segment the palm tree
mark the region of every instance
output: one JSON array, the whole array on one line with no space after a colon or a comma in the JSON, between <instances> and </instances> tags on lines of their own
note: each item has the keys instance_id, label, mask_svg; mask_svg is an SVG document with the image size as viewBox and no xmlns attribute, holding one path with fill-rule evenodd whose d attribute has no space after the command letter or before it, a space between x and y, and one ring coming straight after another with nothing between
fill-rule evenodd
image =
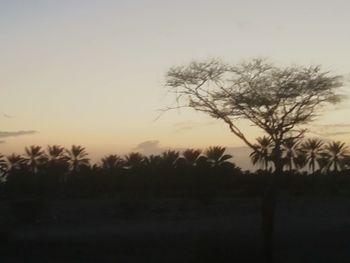
<instances>
[{"instance_id":1,"label":"palm tree","mask_svg":"<svg viewBox=\"0 0 350 263\"><path fill-rule=\"evenodd\" d=\"M187 165L191 166L191 167L195 166L201 154L201 150L197 149L186 149L182 154L185 161Z\"/></svg>"},{"instance_id":2,"label":"palm tree","mask_svg":"<svg viewBox=\"0 0 350 263\"><path fill-rule=\"evenodd\" d=\"M257 142L255 145L255 149L250 155L251 160L253 164L253 165L260 164L264 169L266 172L268 169L269 163L271 160L270 156L271 154L272 146L271 139L266 136L262 136L264 137L260 137L256 138Z\"/></svg>"},{"instance_id":3,"label":"palm tree","mask_svg":"<svg viewBox=\"0 0 350 263\"><path fill-rule=\"evenodd\" d=\"M125 164L127 168L132 169L136 169L140 168L144 166L146 162L146 158L140 153L136 152L132 152L125 156Z\"/></svg>"},{"instance_id":4,"label":"palm tree","mask_svg":"<svg viewBox=\"0 0 350 263\"><path fill-rule=\"evenodd\" d=\"M159 171L159 169L161 166L162 161L162 157L159 155L151 155L147 157L145 157L144 162L144 163L147 167L148 168L153 172Z\"/></svg>"},{"instance_id":5,"label":"palm tree","mask_svg":"<svg viewBox=\"0 0 350 263\"><path fill-rule=\"evenodd\" d=\"M329 169L329 160L330 158L328 153L326 152L321 152L320 155L321 156L317 158L317 163L319 167L319 170L322 172L327 172Z\"/></svg>"},{"instance_id":6,"label":"palm tree","mask_svg":"<svg viewBox=\"0 0 350 263\"><path fill-rule=\"evenodd\" d=\"M294 162L296 169L300 169L299 170L304 168L307 164L307 157L305 153L301 151L300 151L296 157L295 159L294 157Z\"/></svg>"},{"instance_id":7,"label":"palm tree","mask_svg":"<svg viewBox=\"0 0 350 263\"><path fill-rule=\"evenodd\" d=\"M167 169L172 168L174 168L178 159L180 154L179 153L178 151L169 150L164 152L161 155L161 159L162 167Z\"/></svg>"},{"instance_id":8,"label":"palm tree","mask_svg":"<svg viewBox=\"0 0 350 263\"><path fill-rule=\"evenodd\" d=\"M113 171L117 169L122 168L124 164L124 160L120 157L117 155L109 154L111 155L106 156L101 159L102 164L102 168L106 170Z\"/></svg>"},{"instance_id":9,"label":"palm tree","mask_svg":"<svg viewBox=\"0 0 350 263\"><path fill-rule=\"evenodd\" d=\"M77 172L81 167L85 166L89 166L89 158L87 158L88 154L85 150L85 147L73 145L72 146L70 150L66 150L66 156L70 165L71 169L73 172Z\"/></svg>"},{"instance_id":10,"label":"palm tree","mask_svg":"<svg viewBox=\"0 0 350 263\"><path fill-rule=\"evenodd\" d=\"M227 160L232 158L232 155L226 154L224 154L226 150L226 148L224 147L216 146L212 146L205 150L205 156L206 156L208 161L210 162L212 167L218 167L228 163Z\"/></svg>"},{"instance_id":11,"label":"palm tree","mask_svg":"<svg viewBox=\"0 0 350 263\"><path fill-rule=\"evenodd\" d=\"M8 165L5 158L1 153L0 155L0 178L4 176L6 174L8 167Z\"/></svg>"},{"instance_id":12,"label":"palm tree","mask_svg":"<svg viewBox=\"0 0 350 263\"><path fill-rule=\"evenodd\" d=\"M25 162L25 159L20 155L13 153L10 155L6 156L7 161L8 165L8 170L11 171L20 170L23 166Z\"/></svg>"},{"instance_id":13,"label":"palm tree","mask_svg":"<svg viewBox=\"0 0 350 263\"><path fill-rule=\"evenodd\" d=\"M332 142L325 146L325 152L328 156L328 163L327 168L330 170L333 166L333 171L337 172L342 169L343 169L344 165L344 159L348 156L349 152L348 151L348 147L343 143L339 141L335 142Z\"/></svg>"},{"instance_id":14,"label":"palm tree","mask_svg":"<svg viewBox=\"0 0 350 263\"><path fill-rule=\"evenodd\" d=\"M46 168L47 173L51 175L51 176L55 175L56 176L62 176L68 172L69 170L69 164L68 162L69 158L65 155L66 153L65 148L61 146L57 145L54 145L50 146L50 144L47 148L46 152L47 159Z\"/></svg>"},{"instance_id":15,"label":"palm tree","mask_svg":"<svg viewBox=\"0 0 350 263\"><path fill-rule=\"evenodd\" d=\"M65 151L64 147L57 145L50 146L50 144L47 149L47 153L48 161L51 162L57 163L66 162L67 160L67 156L65 155Z\"/></svg>"},{"instance_id":16,"label":"palm tree","mask_svg":"<svg viewBox=\"0 0 350 263\"><path fill-rule=\"evenodd\" d=\"M296 161L298 157L301 153L299 147L299 143L296 139L292 138L290 138L286 140L282 146L284 153L284 159L286 163L286 165L290 172L291 171L292 171L294 166L296 169ZM299 165L302 163L298 163Z\"/></svg>"},{"instance_id":17,"label":"palm tree","mask_svg":"<svg viewBox=\"0 0 350 263\"><path fill-rule=\"evenodd\" d=\"M301 146L301 150L306 156L306 164L308 164L309 170L310 168L313 175L315 173L316 163L317 165L319 159L322 158L323 146L324 142L318 139L308 139L308 140L302 143Z\"/></svg>"},{"instance_id":18,"label":"palm tree","mask_svg":"<svg viewBox=\"0 0 350 263\"><path fill-rule=\"evenodd\" d=\"M40 146L35 146L33 145L29 147L25 147L25 161L27 165L33 173L37 173L39 168L47 159L44 152Z\"/></svg>"}]
</instances>

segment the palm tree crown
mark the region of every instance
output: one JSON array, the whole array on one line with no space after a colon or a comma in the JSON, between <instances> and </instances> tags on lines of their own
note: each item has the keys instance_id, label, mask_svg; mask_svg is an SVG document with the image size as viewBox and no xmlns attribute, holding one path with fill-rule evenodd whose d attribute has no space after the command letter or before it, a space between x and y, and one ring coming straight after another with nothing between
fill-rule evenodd
<instances>
[{"instance_id":1,"label":"palm tree crown","mask_svg":"<svg viewBox=\"0 0 350 263\"><path fill-rule=\"evenodd\" d=\"M264 137L259 137L257 138L257 142L255 145L255 151L253 151L250 155L251 160L253 164L254 165L259 164L263 167L265 171L267 171L269 163L271 159L270 158L272 147L271 139L266 136L262 136Z\"/></svg>"},{"instance_id":2,"label":"palm tree crown","mask_svg":"<svg viewBox=\"0 0 350 263\"><path fill-rule=\"evenodd\" d=\"M6 174L8 167L8 165L5 158L1 153L0 156L0 178Z\"/></svg>"},{"instance_id":3,"label":"palm tree crown","mask_svg":"<svg viewBox=\"0 0 350 263\"><path fill-rule=\"evenodd\" d=\"M187 149L182 153L183 157L185 160L187 165L191 166L195 166L197 161L201 154L201 150L197 149Z\"/></svg>"},{"instance_id":4,"label":"palm tree crown","mask_svg":"<svg viewBox=\"0 0 350 263\"><path fill-rule=\"evenodd\" d=\"M226 148L224 147L217 146L213 146L206 149L205 153L205 157L206 155L208 161L210 162L213 167L216 167L221 166L226 163L227 160L232 158L232 155L226 154L224 154L226 150Z\"/></svg>"},{"instance_id":5,"label":"palm tree crown","mask_svg":"<svg viewBox=\"0 0 350 263\"><path fill-rule=\"evenodd\" d=\"M8 169L11 171L17 170L21 169L24 163L25 163L25 159L20 155L13 153L13 154L6 156L7 161L8 165Z\"/></svg>"},{"instance_id":6,"label":"palm tree crown","mask_svg":"<svg viewBox=\"0 0 350 263\"><path fill-rule=\"evenodd\" d=\"M25 147L25 161L28 166L31 170L32 172L36 173L38 170L39 166L43 164L46 161L47 157L46 157L44 152L40 146L35 146L33 145L29 147Z\"/></svg>"},{"instance_id":7,"label":"palm tree crown","mask_svg":"<svg viewBox=\"0 0 350 263\"><path fill-rule=\"evenodd\" d=\"M301 150L306 156L306 164L308 164L309 169L311 169L312 174L314 174L316 165L317 164L319 159L322 158L323 146L324 142L318 139L308 139L308 140L302 143L301 146Z\"/></svg>"},{"instance_id":8,"label":"palm tree crown","mask_svg":"<svg viewBox=\"0 0 350 263\"><path fill-rule=\"evenodd\" d=\"M328 163L327 167L328 169L332 169L336 172L340 170L344 167L344 160L348 155L348 147L343 143L339 141L335 142L332 142L325 146L325 152L328 156Z\"/></svg>"},{"instance_id":9,"label":"palm tree crown","mask_svg":"<svg viewBox=\"0 0 350 263\"><path fill-rule=\"evenodd\" d=\"M67 156L65 156L65 151L64 147L57 145L50 146L50 144L47 149L47 156L49 161L56 162L63 162L67 160Z\"/></svg>"},{"instance_id":10,"label":"palm tree crown","mask_svg":"<svg viewBox=\"0 0 350 263\"><path fill-rule=\"evenodd\" d=\"M124 164L124 160L120 157L117 155L110 154L112 155L105 156L105 157L101 159L102 164L102 168L108 170L112 170L120 168L122 168Z\"/></svg>"},{"instance_id":11,"label":"palm tree crown","mask_svg":"<svg viewBox=\"0 0 350 263\"><path fill-rule=\"evenodd\" d=\"M78 171L80 167L89 165L89 158L87 158L88 155L86 151L85 152L85 147L73 145L72 146L70 150L66 150L67 157L71 168L74 172Z\"/></svg>"},{"instance_id":12,"label":"palm tree crown","mask_svg":"<svg viewBox=\"0 0 350 263\"><path fill-rule=\"evenodd\" d=\"M290 138L286 140L282 146L283 147L284 155L284 159L289 170L290 171L291 171L298 166L299 162L296 160L300 159L298 158L302 153L300 150L299 146L299 142L295 139L294 138Z\"/></svg>"},{"instance_id":13,"label":"palm tree crown","mask_svg":"<svg viewBox=\"0 0 350 263\"><path fill-rule=\"evenodd\" d=\"M144 156L141 153L137 152L132 152L125 156L125 163L127 167L127 168L131 169L132 168L141 168L145 164L146 160Z\"/></svg>"}]
</instances>

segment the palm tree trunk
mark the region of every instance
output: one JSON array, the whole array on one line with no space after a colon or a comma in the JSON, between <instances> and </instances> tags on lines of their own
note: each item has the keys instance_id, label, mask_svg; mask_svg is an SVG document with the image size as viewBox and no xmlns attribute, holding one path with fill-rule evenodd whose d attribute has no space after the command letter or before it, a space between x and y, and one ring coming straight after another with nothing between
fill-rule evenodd
<instances>
[{"instance_id":1,"label":"palm tree trunk","mask_svg":"<svg viewBox=\"0 0 350 263\"><path fill-rule=\"evenodd\" d=\"M334 160L334 171L337 172L338 172L338 168L337 170L338 166L337 168L337 162L338 161Z\"/></svg>"}]
</instances>

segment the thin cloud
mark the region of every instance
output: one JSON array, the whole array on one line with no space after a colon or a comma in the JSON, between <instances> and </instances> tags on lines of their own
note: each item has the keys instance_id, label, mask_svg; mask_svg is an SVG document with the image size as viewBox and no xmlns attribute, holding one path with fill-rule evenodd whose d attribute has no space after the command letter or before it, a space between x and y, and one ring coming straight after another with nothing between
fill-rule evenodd
<instances>
[{"instance_id":1,"label":"thin cloud","mask_svg":"<svg viewBox=\"0 0 350 263\"><path fill-rule=\"evenodd\" d=\"M336 136L341 135L345 135L350 134L350 131L336 132L313 132L311 131L310 133L320 136L325 137Z\"/></svg>"},{"instance_id":2,"label":"thin cloud","mask_svg":"<svg viewBox=\"0 0 350 263\"><path fill-rule=\"evenodd\" d=\"M12 116L5 113L2 113L3 117L10 119L13 118Z\"/></svg>"},{"instance_id":3,"label":"thin cloud","mask_svg":"<svg viewBox=\"0 0 350 263\"><path fill-rule=\"evenodd\" d=\"M191 121L185 121L183 122L178 122L173 124L174 130L174 132L179 132L191 130L203 127L205 127L216 124L218 122L210 121L212 122L198 123Z\"/></svg>"},{"instance_id":4,"label":"thin cloud","mask_svg":"<svg viewBox=\"0 0 350 263\"><path fill-rule=\"evenodd\" d=\"M135 148L133 148L134 151L138 151L146 155L154 154L158 154L163 151L165 150L165 148L160 146L160 144L158 140L148 140L138 144Z\"/></svg>"},{"instance_id":5,"label":"thin cloud","mask_svg":"<svg viewBox=\"0 0 350 263\"><path fill-rule=\"evenodd\" d=\"M38 131L32 130L28 130L26 131L15 131L11 132L5 131L0 131L0 138L11 137L16 137L26 135L33 135L38 133Z\"/></svg>"},{"instance_id":6,"label":"thin cloud","mask_svg":"<svg viewBox=\"0 0 350 263\"><path fill-rule=\"evenodd\" d=\"M344 123L339 123L337 124L329 124L317 125L313 125L313 129L310 129L310 133L320 136L325 137L336 136L341 135L345 135L350 134L350 124L348 123L342 124Z\"/></svg>"},{"instance_id":7,"label":"thin cloud","mask_svg":"<svg viewBox=\"0 0 350 263\"><path fill-rule=\"evenodd\" d=\"M145 141L138 144L134 149L140 150L147 149L151 149L158 148L159 144L159 141L157 140L147 140L149 141Z\"/></svg>"},{"instance_id":8,"label":"thin cloud","mask_svg":"<svg viewBox=\"0 0 350 263\"><path fill-rule=\"evenodd\" d=\"M317 125L313 125L315 126L326 129L342 128L350 128L350 124L349 123L347 124L333 124Z\"/></svg>"}]
</instances>

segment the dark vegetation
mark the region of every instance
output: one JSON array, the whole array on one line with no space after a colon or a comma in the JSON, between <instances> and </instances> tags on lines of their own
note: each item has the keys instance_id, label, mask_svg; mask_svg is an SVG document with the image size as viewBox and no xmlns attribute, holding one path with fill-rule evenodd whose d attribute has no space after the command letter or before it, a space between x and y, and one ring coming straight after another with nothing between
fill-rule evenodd
<instances>
[{"instance_id":1,"label":"dark vegetation","mask_svg":"<svg viewBox=\"0 0 350 263\"><path fill-rule=\"evenodd\" d=\"M259 151L251 154L251 161L262 168L254 172L243 171L231 161L232 156L225 154L225 148L216 146L203 150L188 149L181 153L169 150L159 155L145 156L134 152L125 156L109 155L96 164L91 164L84 147L74 145L68 150L56 145L43 149L38 146L27 147L24 155L12 155L1 158L3 181L1 185L2 209L0 235L3 262L23 261L30 262L112 262L116 260L128 262L150 261L155 262L226 262L230 260L245 260L262 261L261 237L259 215L261 199L272 175L270 158L271 148L266 140L258 139ZM350 196L349 162L345 144L339 143L323 144L312 139L293 144L293 154L290 154L290 147L283 147L286 167L283 173L275 179L280 192L280 199L301 198L318 197L322 199L332 197L341 198ZM284 242L297 248L299 242L284 238L291 226L297 234L306 229L291 221L282 231L280 250L276 252L279 258L290 258L289 252L283 246ZM282 212L290 216L289 202L283 201ZM293 160L303 159L304 166L296 165ZM296 258L302 258L301 251L293 251ZM317 152L315 159L310 152L310 148ZM317 203L311 208L318 210ZM323 218L328 212L322 212ZM307 245L304 250L310 252Z\"/></svg>"},{"instance_id":2,"label":"dark vegetation","mask_svg":"<svg viewBox=\"0 0 350 263\"><path fill-rule=\"evenodd\" d=\"M2 173L1 194L3 199L17 199L23 197L68 198L81 198L118 196L183 197L207 199L211 196L260 196L263 192L272 175L273 164L271 160L272 146L267 137L257 138L256 149L250 155L252 163L262 168L254 172L243 171L231 161L232 156L225 153L225 148L217 146L209 148L203 151L196 149L189 149L181 152L170 150L158 155L145 156L136 152L131 153L123 157L116 155L105 156L101 161L91 165L85 147L73 146L68 150L58 145L50 146L45 150L38 146L26 147L24 156L13 154L0 159ZM310 139L302 141L291 140L282 146L283 152L284 171L275 179L281 192L291 195L324 195L331 194L346 195L350 193L350 177L346 176L350 171L350 160L345 144L340 142L325 143L317 139Z\"/></svg>"}]
</instances>

